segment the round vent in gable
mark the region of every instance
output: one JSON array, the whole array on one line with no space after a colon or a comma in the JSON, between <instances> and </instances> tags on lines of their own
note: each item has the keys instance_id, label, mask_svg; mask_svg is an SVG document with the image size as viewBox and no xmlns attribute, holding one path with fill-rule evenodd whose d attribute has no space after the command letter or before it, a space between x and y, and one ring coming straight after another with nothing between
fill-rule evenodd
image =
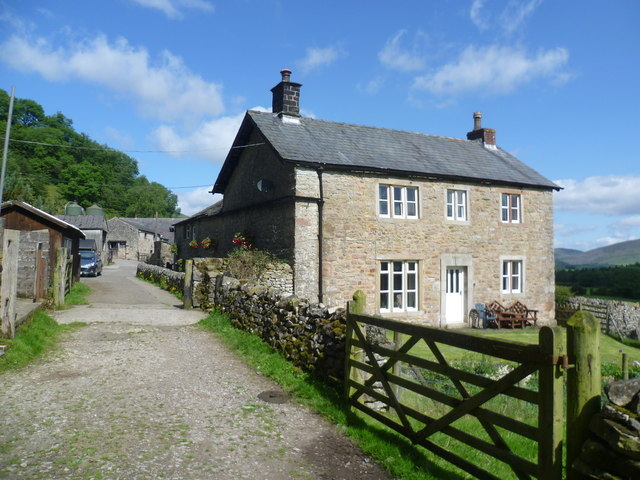
<instances>
[{"instance_id":1,"label":"round vent in gable","mask_svg":"<svg viewBox=\"0 0 640 480\"><path fill-rule=\"evenodd\" d=\"M269 192L273 190L275 186L274 183L267 179L262 179L257 182L256 186L259 191L265 193Z\"/></svg>"}]
</instances>

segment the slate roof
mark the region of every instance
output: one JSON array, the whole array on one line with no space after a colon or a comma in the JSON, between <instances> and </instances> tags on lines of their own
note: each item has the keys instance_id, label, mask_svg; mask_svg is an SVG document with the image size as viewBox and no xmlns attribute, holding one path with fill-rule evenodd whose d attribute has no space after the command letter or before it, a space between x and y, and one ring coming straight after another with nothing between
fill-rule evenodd
<instances>
[{"instance_id":1,"label":"slate roof","mask_svg":"<svg viewBox=\"0 0 640 480\"><path fill-rule=\"evenodd\" d=\"M194 220L203 217L216 215L222 211L223 203L223 199L213 204L198 212L187 218L175 223L175 225Z\"/></svg>"},{"instance_id":2,"label":"slate roof","mask_svg":"<svg viewBox=\"0 0 640 480\"><path fill-rule=\"evenodd\" d=\"M173 243L174 239L174 233L171 228L177 220L174 218L132 218L116 217L129 224L135 228L142 231L158 234L169 241L169 243Z\"/></svg>"},{"instance_id":3,"label":"slate roof","mask_svg":"<svg viewBox=\"0 0 640 480\"><path fill-rule=\"evenodd\" d=\"M83 230L99 230L108 231L106 219L104 215L55 215L57 218L75 226Z\"/></svg>"},{"instance_id":4,"label":"slate roof","mask_svg":"<svg viewBox=\"0 0 640 480\"><path fill-rule=\"evenodd\" d=\"M283 120L271 113L249 110L235 142L247 141L248 135L242 133L243 129L257 128L284 161L315 167L325 163L325 169L339 169L387 173L391 176L413 176L495 183L556 189L561 188L501 148L487 148L479 141L464 140L412 132L326 121L300 116L299 122ZM232 149L214 187L214 193L223 193L242 149Z\"/></svg>"}]
</instances>

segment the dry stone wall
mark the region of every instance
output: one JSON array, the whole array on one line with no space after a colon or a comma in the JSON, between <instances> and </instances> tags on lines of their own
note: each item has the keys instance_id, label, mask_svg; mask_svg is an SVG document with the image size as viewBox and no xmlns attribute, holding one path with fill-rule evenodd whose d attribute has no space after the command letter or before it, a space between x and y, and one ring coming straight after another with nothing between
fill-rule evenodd
<instances>
[{"instance_id":1,"label":"dry stone wall","mask_svg":"<svg viewBox=\"0 0 640 480\"><path fill-rule=\"evenodd\" d=\"M580 305L601 307L599 306L608 306L609 310L609 333L616 334L626 337L640 339L640 303L582 297L572 297L568 299L567 303L578 310Z\"/></svg>"},{"instance_id":2,"label":"dry stone wall","mask_svg":"<svg viewBox=\"0 0 640 480\"><path fill-rule=\"evenodd\" d=\"M607 480L630 480L640 478L640 377L634 379L616 382L607 386L606 390L608 401L601 412L592 418L589 426L593 436L585 442L580 456L574 463L574 467L589 478Z\"/></svg>"},{"instance_id":3,"label":"dry stone wall","mask_svg":"<svg viewBox=\"0 0 640 480\"><path fill-rule=\"evenodd\" d=\"M138 263L136 275L140 277L158 284L164 289L171 292L183 292L184 286L185 273L168 269L145 263Z\"/></svg>"}]
</instances>

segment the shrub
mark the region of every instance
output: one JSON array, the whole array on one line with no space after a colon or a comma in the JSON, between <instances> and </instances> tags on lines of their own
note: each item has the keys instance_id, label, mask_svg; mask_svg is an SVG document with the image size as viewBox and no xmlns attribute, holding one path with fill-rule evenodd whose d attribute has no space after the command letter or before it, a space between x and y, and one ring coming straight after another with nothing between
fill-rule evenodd
<instances>
[{"instance_id":1,"label":"shrub","mask_svg":"<svg viewBox=\"0 0 640 480\"><path fill-rule=\"evenodd\" d=\"M277 261L273 255L268 252L255 249L249 249L240 247L233 250L228 254L227 261L227 268L231 276L238 279L253 281L258 280L261 275L267 269L268 265Z\"/></svg>"},{"instance_id":2,"label":"shrub","mask_svg":"<svg viewBox=\"0 0 640 480\"><path fill-rule=\"evenodd\" d=\"M571 287L567 286L560 285L556 285L555 290L555 301L557 305L563 305L570 297L574 296L574 292L573 292Z\"/></svg>"}]
</instances>

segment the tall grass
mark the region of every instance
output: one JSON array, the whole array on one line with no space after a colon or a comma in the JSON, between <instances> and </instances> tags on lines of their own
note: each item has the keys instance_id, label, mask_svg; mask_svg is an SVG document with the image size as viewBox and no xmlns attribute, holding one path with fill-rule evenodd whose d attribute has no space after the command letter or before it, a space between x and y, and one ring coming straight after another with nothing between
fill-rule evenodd
<instances>
[{"instance_id":1,"label":"tall grass","mask_svg":"<svg viewBox=\"0 0 640 480\"><path fill-rule=\"evenodd\" d=\"M8 346L5 353L0 359L0 372L23 367L39 356L53 348L59 340L62 333L75 328L80 324L60 325L50 317L41 311L36 311L29 321L18 329L15 337L11 340L3 340Z\"/></svg>"}]
</instances>

